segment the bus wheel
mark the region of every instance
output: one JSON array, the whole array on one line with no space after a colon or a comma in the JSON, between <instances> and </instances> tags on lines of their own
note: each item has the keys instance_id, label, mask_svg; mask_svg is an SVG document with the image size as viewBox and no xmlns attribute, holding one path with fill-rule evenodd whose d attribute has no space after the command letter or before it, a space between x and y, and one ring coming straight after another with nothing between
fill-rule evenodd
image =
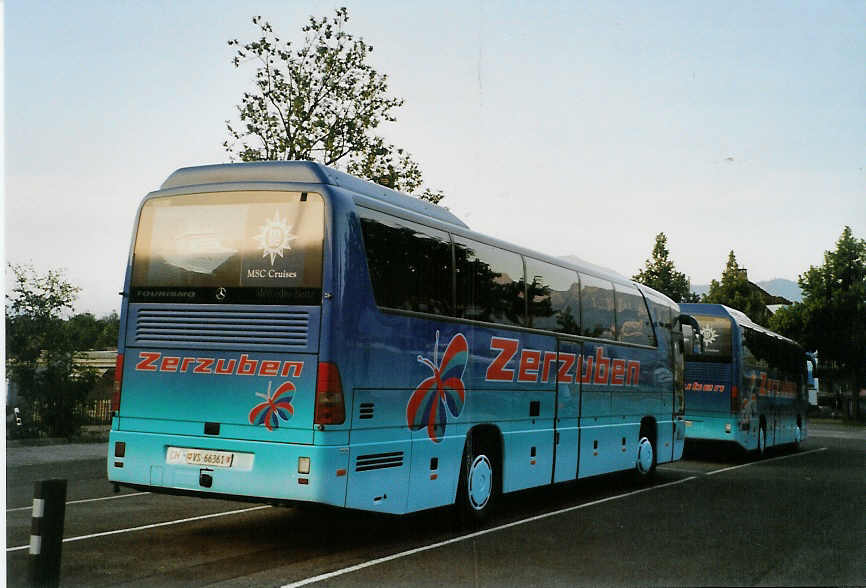
<instances>
[{"instance_id":1,"label":"bus wheel","mask_svg":"<svg viewBox=\"0 0 866 588\"><path fill-rule=\"evenodd\" d=\"M650 437L642 431L639 439L638 446L636 464L636 471L639 480L647 480L651 478L655 472L656 462L656 454L654 445Z\"/></svg>"},{"instance_id":2,"label":"bus wheel","mask_svg":"<svg viewBox=\"0 0 866 588\"><path fill-rule=\"evenodd\" d=\"M764 457L766 450L766 429L765 425L762 420L759 427L758 438L758 449L757 447L759 457Z\"/></svg>"},{"instance_id":3,"label":"bus wheel","mask_svg":"<svg viewBox=\"0 0 866 588\"><path fill-rule=\"evenodd\" d=\"M458 513L462 521L468 521L479 522L487 518L492 508L496 493L496 480L495 459L489 447L474 444L471 439L467 444L464 452L458 489Z\"/></svg>"}]
</instances>

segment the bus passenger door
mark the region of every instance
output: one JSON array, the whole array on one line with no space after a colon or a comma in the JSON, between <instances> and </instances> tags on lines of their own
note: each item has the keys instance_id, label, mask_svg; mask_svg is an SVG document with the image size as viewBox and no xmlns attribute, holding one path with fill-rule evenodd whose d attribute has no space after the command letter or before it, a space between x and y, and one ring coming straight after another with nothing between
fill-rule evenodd
<instances>
[{"instance_id":1,"label":"bus passenger door","mask_svg":"<svg viewBox=\"0 0 866 588\"><path fill-rule=\"evenodd\" d=\"M570 341L558 341L558 350L556 358L550 367L556 386L554 427L555 425L555 459L553 477L553 483L576 479L577 473L580 437L579 433L580 405L580 386L577 374L577 362L582 350L582 343Z\"/></svg>"}]
</instances>

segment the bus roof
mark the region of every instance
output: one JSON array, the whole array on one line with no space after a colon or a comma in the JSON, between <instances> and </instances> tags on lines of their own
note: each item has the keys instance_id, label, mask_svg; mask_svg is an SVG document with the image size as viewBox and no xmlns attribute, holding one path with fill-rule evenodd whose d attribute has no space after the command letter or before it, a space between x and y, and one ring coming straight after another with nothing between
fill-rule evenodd
<instances>
[{"instance_id":1,"label":"bus roof","mask_svg":"<svg viewBox=\"0 0 866 588\"><path fill-rule=\"evenodd\" d=\"M362 196L408 212L419 217L435 220L459 228L455 233L547 262L585 272L616 283L636 285L647 295L652 296L656 302L676 308L676 303L665 296L613 270L570 256L558 258L472 231L464 222L447 209L334 169L316 162L306 161L261 161L255 162L217 164L180 168L171 174L160 187L160 191L185 192L191 189L212 189L217 185L230 185L236 189L252 189L268 184L294 183L309 184L324 184L342 188Z\"/></svg>"},{"instance_id":2,"label":"bus roof","mask_svg":"<svg viewBox=\"0 0 866 588\"><path fill-rule=\"evenodd\" d=\"M701 313L711 315L722 316L726 314L740 326L759 332L771 337L800 346L797 342L781 335L754 322L743 312L733 308L720 304L696 303L681 304L682 311L693 313Z\"/></svg>"},{"instance_id":3,"label":"bus roof","mask_svg":"<svg viewBox=\"0 0 866 588\"><path fill-rule=\"evenodd\" d=\"M256 162L218 164L181 168L172 173L163 183L159 190L187 188L218 184L260 185L264 183L299 183L322 184L340 187L362 195L448 223L464 228L469 228L466 224L447 209L419 199L408 196L391 189L311 161L262 161Z\"/></svg>"}]
</instances>

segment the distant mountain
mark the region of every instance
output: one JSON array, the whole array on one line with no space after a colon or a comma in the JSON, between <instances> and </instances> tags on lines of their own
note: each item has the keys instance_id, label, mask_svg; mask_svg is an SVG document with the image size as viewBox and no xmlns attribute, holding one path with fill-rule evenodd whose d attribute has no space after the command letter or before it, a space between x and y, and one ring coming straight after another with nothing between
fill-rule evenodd
<instances>
[{"instance_id":1,"label":"distant mountain","mask_svg":"<svg viewBox=\"0 0 866 588\"><path fill-rule=\"evenodd\" d=\"M781 278L776 278L769 280L756 282L754 283L770 294L783 297L794 302L802 302L802 292L798 284L794 281ZM700 295L706 294L709 290L709 284L692 284L692 291Z\"/></svg>"},{"instance_id":2,"label":"distant mountain","mask_svg":"<svg viewBox=\"0 0 866 588\"><path fill-rule=\"evenodd\" d=\"M769 293L777 296L781 296L795 302L802 302L802 290L796 282L787 279L779 278L771 279L771 280L757 282L755 283Z\"/></svg>"},{"instance_id":3,"label":"distant mountain","mask_svg":"<svg viewBox=\"0 0 866 588\"><path fill-rule=\"evenodd\" d=\"M691 284L691 290L695 293L699 295L703 295L709 292L709 284Z\"/></svg>"}]
</instances>

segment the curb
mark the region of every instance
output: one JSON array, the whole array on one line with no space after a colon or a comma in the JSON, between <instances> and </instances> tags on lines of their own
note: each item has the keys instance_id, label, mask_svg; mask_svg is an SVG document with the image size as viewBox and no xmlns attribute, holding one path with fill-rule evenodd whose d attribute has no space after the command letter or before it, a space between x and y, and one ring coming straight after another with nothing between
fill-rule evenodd
<instances>
[{"instance_id":1,"label":"curb","mask_svg":"<svg viewBox=\"0 0 866 588\"><path fill-rule=\"evenodd\" d=\"M106 443L108 439L109 428L107 426L104 430L91 432L82 436L70 439L64 438L38 438L6 439L6 448L27 447L35 447L76 444L99 443Z\"/></svg>"}]
</instances>

